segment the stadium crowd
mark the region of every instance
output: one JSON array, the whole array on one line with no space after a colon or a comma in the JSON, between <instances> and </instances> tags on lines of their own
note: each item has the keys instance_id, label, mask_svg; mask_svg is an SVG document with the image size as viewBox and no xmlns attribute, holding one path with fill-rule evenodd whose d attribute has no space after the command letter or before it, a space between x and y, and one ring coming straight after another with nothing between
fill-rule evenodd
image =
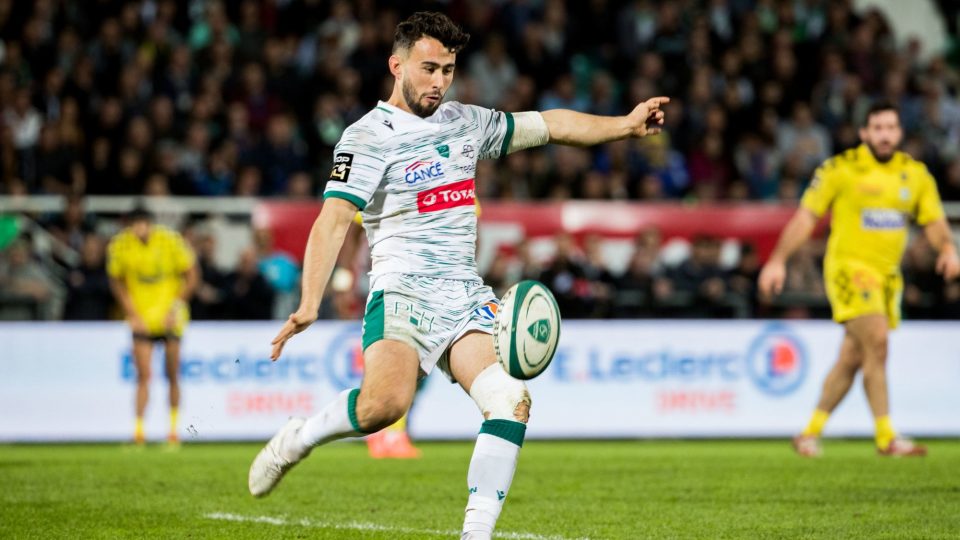
<instances>
[{"instance_id":1,"label":"stadium crowd","mask_svg":"<svg viewBox=\"0 0 960 540\"><path fill-rule=\"evenodd\" d=\"M859 14L844 0L596 0L584 2L549 0L415 2L294 0L124 0L0 2L0 195L58 194L69 201L63 214L35 216L47 231L81 255L53 270L36 259L25 239L4 238L5 223L0 218L0 291L6 317L107 318L111 302L102 269L106 237L94 218L84 213L81 198L88 195L200 195L314 198L323 190L333 146L345 128L386 95L392 80L385 69L396 23L408 13L421 8L446 11L474 37L458 58L457 79L447 98L512 111L563 107L603 115L624 114L645 96L672 96L663 135L588 149L547 147L481 163L477 173L480 200L597 200L796 201L814 167L830 155L857 144L857 126L873 98L897 102L906 134L904 150L927 163L945 200L960 200L960 45L956 42L959 7L955 2L938 2L955 43L945 54L928 55L917 41L898 47L887 21L876 10ZM501 287L520 277L537 277L553 288L567 317L823 315L822 246L813 245L794 258L788 287L798 295L781 307L758 304L754 288L759 259L748 244L730 266L719 264L719 239L696 237L683 260L665 260L657 231L640 233L626 274L613 276L598 257L597 239L558 238L556 258L542 263L525 260L523 246L493 262L487 279ZM189 222L184 231L200 256L205 278L194 305L195 318L265 318L279 313L295 293L298 269L291 258L272 251L269 240L258 230L235 268L219 269L209 258L215 236ZM960 311L960 288L945 286L933 275L929 247L918 237L905 258L907 316L956 317ZM328 316L355 316L356 301L333 301ZM19 313L14 298L27 298L28 313Z\"/></svg>"}]
</instances>

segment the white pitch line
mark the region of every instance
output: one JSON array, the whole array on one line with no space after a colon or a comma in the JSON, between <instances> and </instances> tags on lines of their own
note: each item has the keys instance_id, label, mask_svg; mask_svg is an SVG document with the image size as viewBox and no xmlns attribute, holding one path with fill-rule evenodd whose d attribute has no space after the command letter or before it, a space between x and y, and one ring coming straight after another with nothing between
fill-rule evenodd
<instances>
[{"instance_id":1,"label":"white pitch line","mask_svg":"<svg viewBox=\"0 0 960 540\"><path fill-rule=\"evenodd\" d=\"M221 512L204 514L205 518L224 521L261 523L278 526L287 526L291 525L315 528L342 530L373 531L435 536L456 537L460 536L460 531L452 530L418 529L405 527L396 527L364 522L352 521L338 523L334 522L313 520L308 518L294 519L288 519L284 517L262 516L250 516ZM495 532L494 537L512 540L571 540L560 536L545 536L532 533L514 532ZM578 540L590 540L584 538Z\"/></svg>"}]
</instances>

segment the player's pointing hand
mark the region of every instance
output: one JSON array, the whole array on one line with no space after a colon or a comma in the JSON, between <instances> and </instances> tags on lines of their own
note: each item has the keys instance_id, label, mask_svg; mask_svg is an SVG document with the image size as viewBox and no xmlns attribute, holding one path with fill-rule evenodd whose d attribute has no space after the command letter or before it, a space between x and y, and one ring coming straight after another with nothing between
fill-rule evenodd
<instances>
[{"instance_id":1,"label":"player's pointing hand","mask_svg":"<svg viewBox=\"0 0 960 540\"><path fill-rule=\"evenodd\" d=\"M317 318L317 309L307 310L301 307L297 312L291 314L278 334L271 342L273 346L271 356L271 361L277 361L287 340L309 327Z\"/></svg>"},{"instance_id":2,"label":"player's pointing hand","mask_svg":"<svg viewBox=\"0 0 960 540\"><path fill-rule=\"evenodd\" d=\"M637 105L636 107L627 117L632 137L640 137L657 134L661 132L665 117L664 112L661 107L671 101L668 97L653 97Z\"/></svg>"}]
</instances>

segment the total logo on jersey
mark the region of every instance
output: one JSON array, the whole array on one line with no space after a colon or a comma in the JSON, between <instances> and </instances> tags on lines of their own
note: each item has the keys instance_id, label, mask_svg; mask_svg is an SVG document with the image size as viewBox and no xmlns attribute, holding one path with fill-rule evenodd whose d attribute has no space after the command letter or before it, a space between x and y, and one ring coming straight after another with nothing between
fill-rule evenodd
<instances>
[{"instance_id":1,"label":"total logo on jersey","mask_svg":"<svg viewBox=\"0 0 960 540\"><path fill-rule=\"evenodd\" d=\"M404 179L408 185L412 185L422 181L440 178L444 178L444 172L440 161L426 161L418 160L406 167Z\"/></svg>"},{"instance_id":2,"label":"total logo on jersey","mask_svg":"<svg viewBox=\"0 0 960 540\"><path fill-rule=\"evenodd\" d=\"M432 212L462 206L473 206L475 202L475 186L473 178L425 190L417 194L417 204L419 213Z\"/></svg>"}]
</instances>

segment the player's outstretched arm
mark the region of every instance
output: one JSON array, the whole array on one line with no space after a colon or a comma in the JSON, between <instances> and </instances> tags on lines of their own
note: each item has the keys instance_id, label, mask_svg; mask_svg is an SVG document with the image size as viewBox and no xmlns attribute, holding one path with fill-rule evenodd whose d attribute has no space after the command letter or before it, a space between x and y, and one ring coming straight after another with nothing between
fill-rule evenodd
<instances>
[{"instance_id":1,"label":"player's outstretched arm","mask_svg":"<svg viewBox=\"0 0 960 540\"><path fill-rule=\"evenodd\" d=\"M770 298L782 291L786 275L786 263L789 258L811 235L815 228L818 218L813 212L805 208L799 208L785 227L772 254L762 269L758 279L758 283L761 294L766 298Z\"/></svg>"},{"instance_id":2,"label":"player's outstretched arm","mask_svg":"<svg viewBox=\"0 0 960 540\"><path fill-rule=\"evenodd\" d=\"M274 361L278 359L287 340L305 329L316 320L322 296L335 264L347 232L358 209L354 204L339 198L329 198L324 203L320 213L311 230L305 250L302 283L301 301L297 311L290 316L281 330L271 343L273 345L271 357Z\"/></svg>"},{"instance_id":3,"label":"player's outstretched arm","mask_svg":"<svg viewBox=\"0 0 960 540\"><path fill-rule=\"evenodd\" d=\"M936 271L942 275L946 281L950 281L960 276L960 261L950 228L945 217L934 221L924 226L924 232L926 237L931 244L939 253L936 265Z\"/></svg>"},{"instance_id":4,"label":"player's outstretched arm","mask_svg":"<svg viewBox=\"0 0 960 540\"><path fill-rule=\"evenodd\" d=\"M549 131L549 143L577 146L589 146L627 138L636 138L659 133L664 122L664 111L660 108L671 100L666 97L654 97L639 104L628 115L612 117L592 115L563 109L545 111L541 113Z\"/></svg>"}]
</instances>

